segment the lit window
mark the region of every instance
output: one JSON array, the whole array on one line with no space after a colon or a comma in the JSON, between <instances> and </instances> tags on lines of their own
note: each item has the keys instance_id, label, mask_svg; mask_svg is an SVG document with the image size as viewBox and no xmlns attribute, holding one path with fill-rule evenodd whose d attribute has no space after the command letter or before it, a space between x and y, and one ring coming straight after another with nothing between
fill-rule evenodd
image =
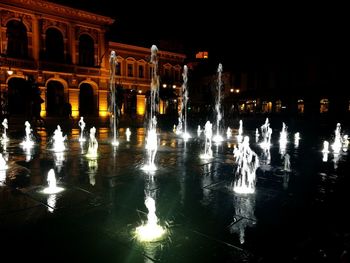
<instances>
[{"instance_id":1,"label":"lit window","mask_svg":"<svg viewBox=\"0 0 350 263\"><path fill-rule=\"evenodd\" d=\"M304 112L304 101L301 99L299 99L297 103L297 109L299 114L303 114Z\"/></svg>"},{"instance_id":2,"label":"lit window","mask_svg":"<svg viewBox=\"0 0 350 263\"><path fill-rule=\"evenodd\" d=\"M282 102L283 101L280 100L276 101L275 110L276 114L277 113L281 112L282 106Z\"/></svg>"},{"instance_id":3,"label":"lit window","mask_svg":"<svg viewBox=\"0 0 350 263\"><path fill-rule=\"evenodd\" d=\"M327 99L321 99L320 104L320 113L324 113L328 112L329 108L329 100Z\"/></svg>"}]
</instances>

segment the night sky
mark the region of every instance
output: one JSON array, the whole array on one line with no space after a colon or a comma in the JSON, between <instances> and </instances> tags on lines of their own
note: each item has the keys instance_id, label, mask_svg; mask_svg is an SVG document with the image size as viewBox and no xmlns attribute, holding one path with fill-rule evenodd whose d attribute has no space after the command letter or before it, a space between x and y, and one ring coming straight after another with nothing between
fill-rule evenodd
<instances>
[{"instance_id":1,"label":"night sky","mask_svg":"<svg viewBox=\"0 0 350 263\"><path fill-rule=\"evenodd\" d=\"M73 2L65 0L51 0L51 1L106 15L116 19L116 24L111 27L110 38L115 41L149 47L153 44L159 45L161 40L166 40L168 50L181 51L190 56L199 50L204 49L209 50L209 55L213 61L231 64L254 63L271 63L292 60L302 60L311 57L325 58L332 60L343 60L349 53L348 28L347 14L343 14L346 9L340 6L326 5L308 6L295 3L291 5L273 5L269 6L265 3L257 5L252 3L242 4L238 2L232 2L220 5L220 0L210 4L201 3L188 5L179 1L168 2L161 4L137 3L133 1L115 2L111 6L111 1L104 0L94 1L77 0Z\"/></svg>"}]
</instances>

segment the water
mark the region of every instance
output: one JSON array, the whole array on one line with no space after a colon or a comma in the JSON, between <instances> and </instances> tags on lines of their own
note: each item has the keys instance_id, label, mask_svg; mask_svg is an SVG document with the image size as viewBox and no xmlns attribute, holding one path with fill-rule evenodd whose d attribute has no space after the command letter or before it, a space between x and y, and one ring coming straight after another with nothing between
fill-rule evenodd
<instances>
[{"instance_id":1,"label":"water","mask_svg":"<svg viewBox=\"0 0 350 263\"><path fill-rule=\"evenodd\" d=\"M25 149L29 149L33 147L34 143L32 132L31 126L29 122L27 120L25 123L25 138L23 142L21 144Z\"/></svg>"},{"instance_id":2,"label":"water","mask_svg":"<svg viewBox=\"0 0 350 263\"><path fill-rule=\"evenodd\" d=\"M80 142L84 142L86 139L84 137L84 131L86 124L84 121L83 117L80 117L80 119L78 123L78 124L80 128L80 135L79 140Z\"/></svg>"},{"instance_id":3,"label":"water","mask_svg":"<svg viewBox=\"0 0 350 263\"><path fill-rule=\"evenodd\" d=\"M53 143L53 148L52 148L54 152L58 153L59 152L63 152L65 149L65 144L66 136L63 136L63 133L61 129L60 125L57 125L57 127L55 131L54 132L53 139L52 137Z\"/></svg>"},{"instance_id":4,"label":"water","mask_svg":"<svg viewBox=\"0 0 350 263\"><path fill-rule=\"evenodd\" d=\"M131 132L129 128L127 128L126 131L125 135L126 133L126 140L129 141L130 141Z\"/></svg>"},{"instance_id":5,"label":"water","mask_svg":"<svg viewBox=\"0 0 350 263\"><path fill-rule=\"evenodd\" d=\"M158 147L157 126L157 120L156 115L158 107L158 103L157 103L159 96L159 86L158 63L158 49L154 44L151 48L151 55L152 73L151 88L150 105L149 120L147 134L146 142L147 142L145 147L147 151L147 163L143 166L143 170L150 171L155 171L157 168L155 164L155 160L157 152Z\"/></svg>"},{"instance_id":6,"label":"water","mask_svg":"<svg viewBox=\"0 0 350 263\"><path fill-rule=\"evenodd\" d=\"M235 150L234 155L237 165L235 172L235 180L234 184L233 189L236 193L254 193L255 191L256 171L259 166L259 159L256 153L252 151L249 145L249 137L245 136L242 143L238 144L238 149Z\"/></svg>"},{"instance_id":7,"label":"water","mask_svg":"<svg viewBox=\"0 0 350 263\"><path fill-rule=\"evenodd\" d=\"M188 88L187 84L188 80L188 69L186 65L185 65L183 69L183 75L182 73L183 81L181 92L182 100L180 115L179 120L179 125L181 122L181 130L182 128L182 122L184 127L182 136L183 136L184 139L187 140L191 137L187 130L187 112L188 94Z\"/></svg>"},{"instance_id":8,"label":"water","mask_svg":"<svg viewBox=\"0 0 350 263\"><path fill-rule=\"evenodd\" d=\"M116 67L118 63L117 60L116 52L112 49L110 56L109 62L109 66L110 80L109 78L110 86L110 103L109 107L110 113L110 121L113 133L112 145L116 146L120 145L117 139L117 128L118 114L117 110L116 91L116 80L115 82Z\"/></svg>"},{"instance_id":9,"label":"water","mask_svg":"<svg viewBox=\"0 0 350 263\"><path fill-rule=\"evenodd\" d=\"M222 74L223 68L221 62L218 66L217 73L218 71L217 85L216 87L217 91L216 102L215 106L216 118L216 133L213 138L213 141L217 143L219 143L223 141L223 138L220 132L221 132L221 127L222 113L221 109L222 99L221 93L223 85L222 78Z\"/></svg>"},{"instance_id":10,"label":"water","mask_svg":"<svg viewBox=\"0 0 350 263\"><path fill-rule=\"evenodd\" d=\"M62 187L58 187L57 184L56 176L54 170L55 169L50 169L47 176L48 187L44 188L42 192L46 194L55 194L60 192L64 190Z\"/></svg>"},{"instance_id":11,"label":"water","mask_svg":"<svg viewBox=\"0 0 350 263\"><path fill-rule=\"evenodd\" d=\"M98 156L98 142L96 138L96 129L97 128L93 127L90 129L89 142L87 154L86 156L89 158L97 158Z\"/></svg>"},{"instance_id":12,"label":"water","mask_svg":"<svg viewBox=\"0 0 350 263\"><path fill-rule=\"evenodd\" d=\"M9 139L7 135L8 123L7 118L5 118L2 123L3 129L2 139L2 143L5 143L9 141Z\"/></svg>"},{"instance_id":13,"label":"water","mask_svg":"<svg viewBox=\"0 0 350 263\"><path fill-rule=\"evenodd\" d=\"M7 240L2 248L7 250L14 246L28 258L37 258L38 253L31 253L40 242L40 250L63 259L70 255L79 262L88 259L93 262L145 262L149 260L155 262L254 262L258 260L269 262L318 262L317 253L321 249L326 253L328 262L336 262L342 252L350 218L345 208L348 206L350 181L348 175L350 164L348 152L340 153L336 168L333 164L333 152L327 162L322 161L322 144L324 140L333 141L334 134L302 132L302 143L296 148L294 144L287 144L286 151L290 156L290 172L283 171L284 164L279 153L278 132L271 137L271 158L269 169L264 170L259 167L256 171L254 195L233 192L232 181L236 179L233 170L238 164L232 154L232 144L223 143L220 147L213 147L211 159L203 160L199 157L203 152L204 136L191 140L185 147L183 140L170 131L158 131L157 169L152 178L140 169L143 164L147 130L143 128L135 129L128 143L122 136L118 147L113 147L109 141L110 128L97 128L95 137L99 144L97 159L89 159L81 150L79 126L71 130L62 130L66 136L64 158L59 172L54 160L56 153L50 150L51 129L38 131L38 139L33 148L33 158L25 163L25 155L20 144L23 139L22 134L10 129L9 134L11 138L7 148L5 179L0 187L0 229L3 238ZM148 222L155 222L167 231L166 237L154 242L138 242L133 237L134 229ZM58 186L66 190L56 194L43 195L40 190L47 186L46 176L50 169L54 169ZM261 158L264 150L251 139L248 147ZM244 134L254 136L256 127L248 124L248 120L243 119L245 125ZM154 206L149 210L145 202L148 197L154 199ZM15 241L21 239L26 240L26 246L17 246ZM280 122L271 121L278 124L270 128L280 131ZM57 253L57 246L53 247L53 242L59 245L61 253ZM291 124L288 132L295 132ZM148 250L150 243L156 249Z\"/></svg>"},{"instance_id":14,"label":"water","mask_svg":"<svg viewBox=\"0 0 350 263\"><path fill-rule=\"evenodd\" d=\"M204 133L205 135L204 152L200 157L203 159L209 159L213 157L212 146L212 125L208 120L205 125Z\"/></svg>"}]
</instances>

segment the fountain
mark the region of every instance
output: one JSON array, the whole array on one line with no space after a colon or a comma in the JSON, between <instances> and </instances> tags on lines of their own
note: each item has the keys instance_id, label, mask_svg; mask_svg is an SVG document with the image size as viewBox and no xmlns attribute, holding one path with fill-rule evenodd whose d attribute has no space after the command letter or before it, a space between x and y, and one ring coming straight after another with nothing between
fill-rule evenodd
<instances>
[{"instance_id":1,"label":"fountain","mask_svg":"<svg viewBox=\"0 0 350 263\"><path fill-rule=\"evenodd\" d=\"M323 159L322 157L323 162L327 162L328 160L329 146L329 142L325 140L323 143L323 149L322 151L323 155Z\"/></svg>"},{"instance_id":2,"label":"fountain","mask_svg":"<svg viewBox=\"0 0 350 263\"><path fill-rule=\"evenodd\" d=\"M240 143L242 142L243 136L243 123L241 119L239 122L239 126L237 138L237 142Z\"/></svg>"},{"instance_id":3,"label":"fountain","mask_svg":"<svg viewBox=\"0 0 350 263\"><path fill-rule=\"evenodd\" d=\"M117 53L113 50L112 49L109 61L110 73L110 108L109 106L110 114L110 122L112 126L113 134L112 146L117 146L120 144L119 143L117 139L117 113L118 115L117 109L116 94L115 81L116 67L118 64L116 54Z\"/></svg>"},{"instance_id":4,"label":"fountain","mask_svg":"<svg viewBox=\"0 0 350 263\"><path fill-rule=\"evenodd\" d=\"M208 120L205 125L205 131L204 129L205 137L205 147L204 152L200 157L203 159L208 159L212 158L213 155L211 147L212 147L212 125Z\"/></svg>"},{"instance_id":5,"label":"fountain","mask_svg":"<svg viewBox=\"0 0 350 263\"><path fill-rule=\"evenodd\" d=\"M138 240L144 242L151 242L158 241L163 238L166 232L166 230L158 224L158 219L156 215L155 201L151 196L147 196L145 202L145 204L148 210L147 218L147 222L136 228L136 229L135 233Z\"/></svg>"},{"instance_id":6,"label":"fountain","mask_svg":"<svg viewBox=\"0 0 350 263\"><path fill-rule=\"evenodd\" d=\"M202 132L202 130L200 126L200 125L198 125L197 131L197 135L199 138Z\"/></svg>"},{"instance_id":7,"label":"fountain","mask_svg":"<svg viewBox=\"0 0 350 263\"><path fill-rule=\"evenodd\" d=\"M285 155L284 153L283 160L283 170L287 172L290 172L291 171L290 164L290 156L287 152Z\"/></svg>"},{"instance_id":8,"label":"fountain","mask_svg":"<svg viewBox=\"0 0 350 263\"><path fill-rule=\"evenodd\" d=\"M0 155L0 170L6 170L8 167L5 159L2 154L1 152Z\"/></svg>"},{"instance_id":9,"label":"fountain","mask_svg":"<svg viewBox=\"0 0 350 263\"><path fill-rule=\"evenodd\" d=\"M183 138L186 140L192 137L190 135L187 131L187 112L188 94L187 86L188 78L188 68L185 64L183 71L182 78L183 76L183 82L181 96L182 94L182 101L181 108L180 117L183 123L184 128L183 133Z\"/></svg>"},{"instance_id":10,"label":"fountain","mask_svg":"<svg viewBox=\"0 0 350 263\"><path fill-rule=\"evenodd\" d=\"M272 130L270 127L269 120L270 119L266 118L264 125L261 126L261 135L263 140L260 144L261 148L266 149L266 148L270 148L271 144L271 140Z\"/></svg>"},{"instance_id":11,"label":"fountain","mask_svg":"<svg viewBox=\"0 0 350 263\"><path fill-rule=\"evenodd\" d=\"M5 143L9 141L9 139L7 135L8 123L7 118L5 118L2 123L2 125L4 129L4 131L2 135L2 142Z\"/></svg>"},{"instance_id":12,"label":"fountain","mask_svg":"<svg viewBox=\"0 0 350 263\"><path fill-rule=\"evenodd\" d=\"M126 131L126 140L129 141L130 141L131 132L129 128L127 128Z\"/></svg>"},{"instance_id":13,"label":"fountain","mask_svg":"<svg viewBox=\"0 0 350 263\"><path fill-rule=\"evenodd\" d=\"M98 154L97 152L98 146L98 142L95 136L96 132L96 128L94 127L93 126L90 130L89 143L88 150L86 156L89 158L97 158Z\"/></svg>"},{"instance_id":14,"label":"fountain","mask_svg":"<svg viewBox=\"0 0 350 263\"><path fill-rule=\"evenodd\" d=\"M348 135L344 135L343 138L343 146L342 147L344 148L342 148L345 153L348 149L349 143Z\"/></svg>"},{"instance_id":15,"label":"fountain","mask_svg":"<svg viewBox=\"0 0 350 263\"><path fill-rule=\"evenodd\" d=\"M333 144L331 146L332 149L335 154L339 154L342 149L342 145L341 128L341 124L339 123L337 123L335 132L335 136Z\"/></svg>"},{"instance_id":16,"label":"fountain","mask_svg":"<svg viewBox=\"0 0 350 263\"><path fill-rule=\"evenodd\" d=\"M47 179L48 185L48 187L44 188L43 193L48 194L55 194L60 192L64 190L64 188L58 187L57 188L57 183L55 173L53 169L50 169L48 173Z\"/></svg>"},{"instance_id":17,"label":"fountain","mask_svg":"<svg viewBox=\"0 0 350 263\"><path fill-rule=\"evenodd\" d=\"M65 150L65 146L64 143L66 139L66 136L63 136L60 125L57 125L57 129L54 131L53 140L53 151L57 153L58 152L63 152Z\"/></svg>"},{"instance_id":18,"label":"fountain","mask_svg":"<svg viewBox=\"0 0 350 263\"><path fill-rule=\"evenodd\" d=\"M232 131L230 127L228 127L227 130L226 135L228 140L229 139L230 139L232 135Z\"/></svg>"},{"instance_id":19,"label":"fountain","mask_svg":"<svg viewBox=\"0 0 350 263\"><path fill-rule=\"evenodd\" d=\"M233 189L236 193L255 193L255 185L256 171L259 166L259 161L258 157L255 152L250 149L249 142L249 137L245 136L242 143L238 145L238 150L235 150L234 155L236 159L237 167L235 173L235 181Z\"/></svg>"},{"instance_id":20,"label":"fountain","mask_svg":"<svg viewBox=\"0 0 350 263\"><path fill-rule=\"evenodd\" d=\"M25 123L25 134L26 132L25 138L23 142L21 142L21 144L25 149L29 149L34 146L34 141L32 139L32 131L30 123L27 120Z\"/></svg>"},{"instance_id":21,"label":"fountain","mask_svg":"<svg viewBox=\"0 0 350 263\"><path fill-rule=\"evenodd\" d=\"M220 63L217 70L218 74L217 89L217 93L215 109L216 115L216 133L213 138L213 140L215 143L219 143L223 141L223 139L221 135L220 134L220 123L222 118L221 107L221 90L223 85L222 80L222 74L223 68L221 63Z\"/></svg>"},{"instance_id":22,"label":"fountain","mask_svg":"<svg viewBox=\"0 0 350 263\"><path fill-rule=\"evenodd\" d=\"M79 126L81 130L80 133L79 141L82 142L84 142L85 141L84 134L83 135L84 131L86 125L83 119L83 117L80 117L80 119L78 123Z\"/></svg>"},{"instance_id":23,"label":"fountain","mask_svg":"<svg viewBox=\"0 0 350 263\"><path fill-rule=\"evenodd\" d=\"M285 153L288 140L287 137L288 139L287 127L283 121L282 125L282 129L280 133L279 146L280 144L280 151L281 155L284 155Z\"/></svg>"},{"instance_id":24,"label":"fountain","mask_svg":"<svg viewBox=\"0 0 350 263\"><path fill-rule=\"evenodd\" d=\"M145 148L147 149L148 161L146 165L144 165L143 170L152 171L157 170L154 162L157 151L158 145L157 130L156 132L157 126L156 112L157 110L157 103L159 95L159 86L158 63L158 48L154 45L152 45L151 50L151 57L152 69L151 92L150 104L149 121Z\"/></svg>"},{"instance_id":25,"label":"fountain","mask_svg":"<svg viewBox=\"0 0 350 263\"><path fill-rule=\"evenodd\" d=\"M294 144L296 149L299 145L299 142L301 138L300 137L300 133L298 132L297 131L294 135Z\"/></svg>"}]
</instances>

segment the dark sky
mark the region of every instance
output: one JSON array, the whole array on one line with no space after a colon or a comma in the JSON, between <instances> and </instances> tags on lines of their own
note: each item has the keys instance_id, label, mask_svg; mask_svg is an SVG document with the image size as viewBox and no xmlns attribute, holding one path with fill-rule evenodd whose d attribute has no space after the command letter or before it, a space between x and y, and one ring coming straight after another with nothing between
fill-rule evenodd
<instances>
[{"instance_id":1,"label":"dark sky","mask_svg":"<svg viewBox=\"0 0 350 263\"><path fill-rule=\"evenodd\" d=\"M116 41L144 46L159 44L160 40L167 40L174 48L183 47L185 54L193 54L195 50L208 49L210 57L222 62L235 61L241 62L246 61L262 62L266 63L291 59L303 59L310 56L327 57L347 57L349 46L347 25L350 24L344 12L348 9L328 4L324 6L309 6L293 4L284 6L249 3L245 4L236 4L241 2L223 1L227 4L222 4L218 1L213 1L207 5L203 2L187 4L177 1L166 1L152 5L144 1L140 3L127 0L121 5L119 1L103 0L93 1L81 0L70 1L64 0L50 0L52 1L110 16L116 19L116 23L111 29L111 38Z\"/></svg>"}]
</instances>

